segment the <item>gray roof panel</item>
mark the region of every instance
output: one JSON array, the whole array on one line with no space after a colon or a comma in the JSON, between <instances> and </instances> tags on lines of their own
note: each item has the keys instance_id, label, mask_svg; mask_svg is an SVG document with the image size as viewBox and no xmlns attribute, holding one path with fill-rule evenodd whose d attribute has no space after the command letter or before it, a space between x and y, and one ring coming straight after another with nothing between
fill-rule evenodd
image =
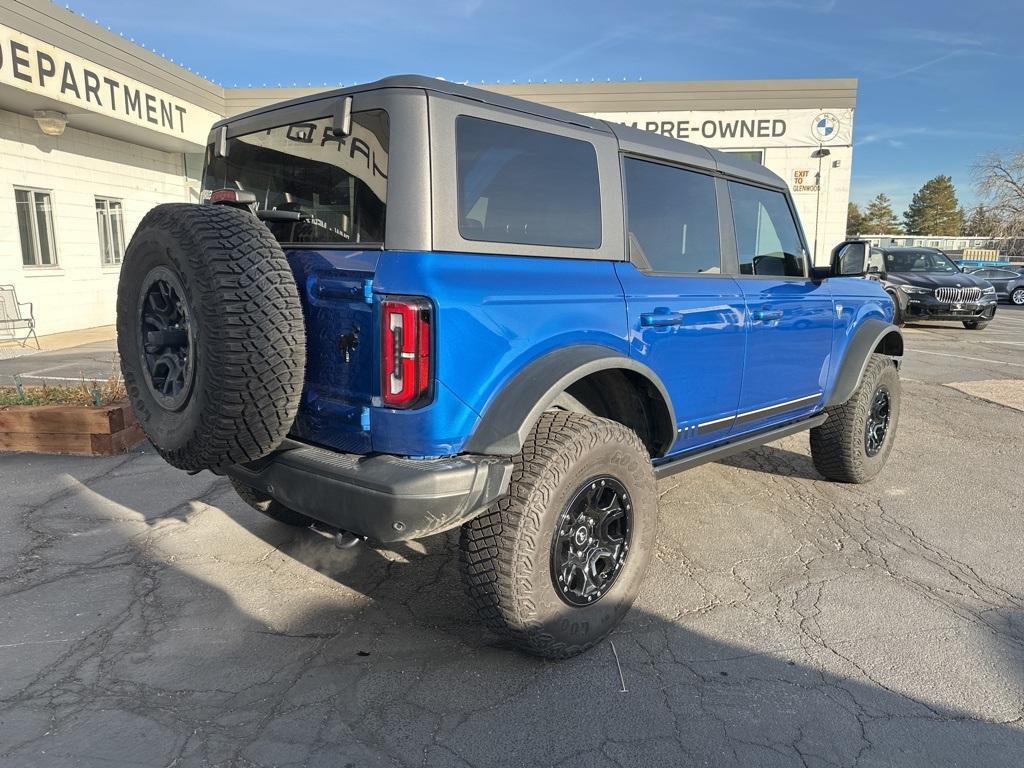
<instances>
[{"instance_id":1,"label":"gray roof panel","mask_svg":"<svg viewBox=\"0 0 1024 768\"><path fill-rule=\"evenodd\" d=\"M727 175L740 177L769 186L786 189L783 179L759 163L747 160L739 155L707 148L701 145L669 137L618 123L606 123L617 138L622 151L651 157L702 169L719 171Z\"/></svg>"},{"instance_id":2,"label":"gray roof panel","mask_svg":"<svg viewBox=\"0 0 1024 768\"><path fill-rule=\"evenodd\" d=\"M773 187L785 188L785 181L763 166L733 154L709 149L703 146L625 125L591 118L572 112L470 86L418 75L398 75L365 84L309 94L232 116L216 123L215 127L280 109L317 101L334 99L346 95L389 88L415 89L444 94L560 122L584 127L615 136L622 151L630 152L741 177Z\"/></svg>"},{"instance_id":3,"label":"gray roof panel","mask_svg":"<svg viewBox=\"0 0 1024 768\"><path fill-rule=\"evenodd\" d=\"M218 122L217 126L254 115L280 108L367 91L388 88L410 88L444 94L591 129L603 133L611 133L604 121L546 105L469 86L420 75L395 75L365 84L314 93L235 115Z\"/></svg>"},{"instance_id":4,"label":"gray roof panel","mask_svg":"<svg viewBox=\"0 0 1024 768\"><path fill-rule=\"evenodd\" d=\"M710 150L700 145L678 139L670 138L619 123L606 122L618 140L620 149L625 152L652 156L673 162L710 170L717 170L717 164Z\"/></svg>"}]
</instances>

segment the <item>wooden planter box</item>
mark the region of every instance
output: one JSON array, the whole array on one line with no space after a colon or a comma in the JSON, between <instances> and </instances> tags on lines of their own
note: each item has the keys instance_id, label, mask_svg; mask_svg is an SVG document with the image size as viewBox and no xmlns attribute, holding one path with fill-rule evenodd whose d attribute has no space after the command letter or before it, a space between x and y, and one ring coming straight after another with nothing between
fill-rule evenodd
<instances>
[{"instance_id":1,"label":"wooden planter box","mask_svg":"<svg viewBox=\"0 0 1024 768\"><path fill-rule=\"evenodd\" d=\"M18 451L42 453L106 456L125 453L143 441L145 437L129 405L123 403L99 407L64 406L17 406L0 410L0 451Z\"/></svg>"}]
</instances>

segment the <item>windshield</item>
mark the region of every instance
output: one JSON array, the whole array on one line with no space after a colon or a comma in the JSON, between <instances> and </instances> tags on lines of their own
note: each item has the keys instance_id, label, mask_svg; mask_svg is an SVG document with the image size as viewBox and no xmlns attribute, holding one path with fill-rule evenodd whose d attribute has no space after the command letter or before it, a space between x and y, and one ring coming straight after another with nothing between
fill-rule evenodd
<instances>
[{"instance_id":1,"label":"windshield","mask_svg":"<svg viewBox=\"0 0 1024 768\"><path fill-rule=\"evenodd\" d=\"M203 187L204 200L215 190L228 188L254 193L258 214L281 244L383 244L386 205L389 129L387 114L380 109L353 114L351 135L334 136L331 117L282 126L228 139L227 157L215 157L212 145L208 148Z\"/></svg>"},{"instance_id":2,"label":"windshield","mask_svg":"<svg viewBox=\"0 0 1024 768\"><path fill-rule=\"evenodd\" d=\"M947 274L956 273L961 271L955 264L942 253L935 251L909 251L905 252L890 252L885 255L886 271L897 273L916 273Z\"/></svg>"}]
</instances>

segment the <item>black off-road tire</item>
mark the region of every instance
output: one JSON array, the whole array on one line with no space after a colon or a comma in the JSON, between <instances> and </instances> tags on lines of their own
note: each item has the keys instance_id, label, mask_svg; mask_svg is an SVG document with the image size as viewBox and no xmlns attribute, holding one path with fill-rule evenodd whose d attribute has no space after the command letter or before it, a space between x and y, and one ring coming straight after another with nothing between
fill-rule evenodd
<instances>
[{"instance_id":1,"label":"black off-road tire","mask_svg":"<svg viewBox=\"0 0 1024 768\"><path fill-rule=\"evenodd\" d=\"M117 306L118 345L125 385L137 419L155 448L171 465L190 471L216 469L261 458L281 443L294 421L302 393L306 355L304 322L298 290L284 253L267 228L249 213L220 205L165 204L156 207L143 218L125 253L118 289ZM183 403L171 405L163 401L141 352L144 348L142 333L143 294L156 276L180 287L189 321L190 378Z\"/></svg>"},{"instance_id":2,"label":"black off-road tire","mask_svg":"<svg viewBox=\"0 0 1024 768\"><path fill-rule=\"evenodd\" d=\"M812 460L817 471L829 480L851 483L864 483L874 478L883 467L891 451L898 423L900 408L900 382L897 369L888 357L873 353L860 384L848 402L826 409L829 418L821 425L810 430L810 445ZM880 388L884 388L888 395L890 412L884 440L876 455L868 455L866 432L872 404Z\"/></svg>"},{"instance_id":3,"label":"black off-road tire","mask_svg":"<svg viewBox=\"0 0 1024 768\"><path fill-rule=\"evenodd\" d=\"M481 516L463 526L460 543L460 567L468 593L483 623L513 645L532 654L548 658L567 658L587 650L606 637L625 615L638 593L656 542L658 495L649 453L635 432L618 423L593 416L561 411L545 412L515 459L509 492ZM611 476L625 488L632 506L630 546L617 576L596 603L579 606L569 605L556 591L552 569L552 540L561 514L578 491L596 476Z\"/></svg>"},{"instance_id":4,"label":"black off-road tire","mask_svg":"<svg viewBox=\"0 0 1024 768\"><path fill-rule=\"evenodd\" d=\"M313 524L314 520L285 506L268 495L257 490L231 477L229 479L240 498L255 510L285 525L305 528Z\"/></svg>"},{"instance_id":5,"label":"black off-road tire","mask_svg":"<svg viewBox=\"0 0 1024 768\"><path fill-rule=\"evenodd\" d=\"M963 321L963 326L968 330L982 330L987 326L989 321L986 320L982 321Z\"/></svg>"}]
</instances>

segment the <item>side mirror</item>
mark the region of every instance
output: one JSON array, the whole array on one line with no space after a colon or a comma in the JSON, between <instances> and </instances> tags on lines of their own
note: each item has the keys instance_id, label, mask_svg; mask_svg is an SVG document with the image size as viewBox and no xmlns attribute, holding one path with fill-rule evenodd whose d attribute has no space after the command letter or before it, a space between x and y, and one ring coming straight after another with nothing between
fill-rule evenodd
<instances>
[{"instance_id":1,"label":"side mirror","mask_svg":"<svg viewBox=\"0 0 1024 768\"><path fill-rule=\"evenodd\" d=\"M868 258L870 254L871 245L868 241L860 240L843 241L832 251L831 272L832 276L862 277L869 273Z\"/></svg>"}]
</instances>

